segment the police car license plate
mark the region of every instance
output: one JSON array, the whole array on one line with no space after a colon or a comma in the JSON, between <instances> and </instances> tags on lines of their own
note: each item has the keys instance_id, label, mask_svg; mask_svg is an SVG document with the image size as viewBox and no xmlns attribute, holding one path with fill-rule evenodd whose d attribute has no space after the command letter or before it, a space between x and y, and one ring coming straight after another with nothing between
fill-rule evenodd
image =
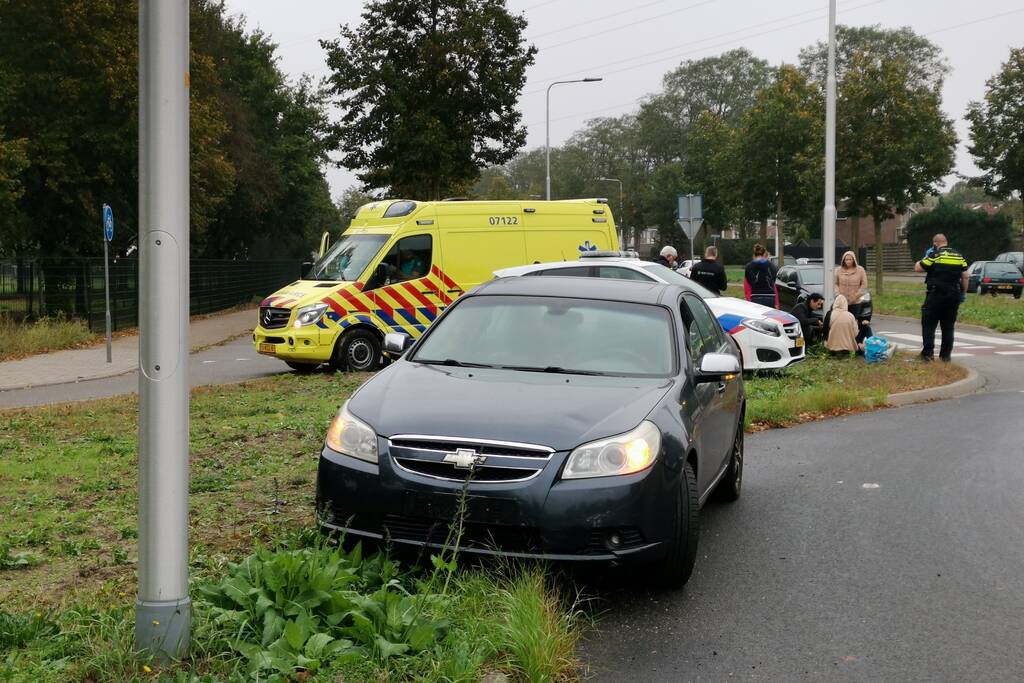
<instances>
[{"instance_id":1,"label":"police car license plate","mask_svg":"<svg viewBox=\"0 0 1024 683\"><path fill-rule=\"evenodd\" d=\"M260 343L258 349L260 353L270 354L274 354L276 346L275 344L265 343Z\"/></svg>"},{"instance_id":2,"label":"police car license plate","mask_svg":"<svg viewBox=\"0 0 1024 683\"><path fill-rule=\"evenodd\" d=\"M800 347L804 346L805 341L803 337L798 337L795 341L795 345L796 347Z\"/></svg>"}]
</instances>

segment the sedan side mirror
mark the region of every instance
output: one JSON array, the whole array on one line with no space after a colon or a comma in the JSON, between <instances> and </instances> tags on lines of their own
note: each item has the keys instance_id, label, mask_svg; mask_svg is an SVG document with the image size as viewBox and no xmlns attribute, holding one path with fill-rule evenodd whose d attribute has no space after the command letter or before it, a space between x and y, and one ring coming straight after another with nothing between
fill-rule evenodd
<instances>
[{"instance_id":1,"label":"sedan side mirror","mask_svg":"<svg viewBox=\"0 0 1024 683\"><path fill-rule=\"evenodd\" d=\"M742 372L738 358L730 354L707 353L702 357L700 365L695 374L695 383L722 382L731 379Z\"/></svg>"},{"instance_id":2,"label":"sedan side mirror","mask_svg":"<svg viewBox=\"0 0 1024 683\"><path fill-rule=\"evenodd\" d=\"M384 340L384 351L390 356L397 357L401 357L404 353L412 344L414 341L408 334L396 332L386 334Z\"/></svg>"}]
</instances>

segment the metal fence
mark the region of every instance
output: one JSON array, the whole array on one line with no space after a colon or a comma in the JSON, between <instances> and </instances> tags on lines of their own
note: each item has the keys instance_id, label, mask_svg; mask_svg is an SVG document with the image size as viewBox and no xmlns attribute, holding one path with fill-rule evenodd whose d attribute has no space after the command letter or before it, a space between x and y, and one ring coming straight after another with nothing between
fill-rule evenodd
<instances>
[{"instance_id":1,"label":"metal fence","mask_svg":"<svg viewBox=\"0 0 1024 683\"><path fill-rule=\"evenodd\" d=\"M91 331L102 331L105 327L104 288L104 266L102 257L90 258L42 259L0 259L0 314L20 320L60 315L87 320ZM302 266L299 260L239 261L192 259L190 263L190 312L194 315L220 311L265 296L300 277ZM134 258L111 259L110 274L112 326L115 330L138 325L138 260Z\"/></svg>"}]
</instances>

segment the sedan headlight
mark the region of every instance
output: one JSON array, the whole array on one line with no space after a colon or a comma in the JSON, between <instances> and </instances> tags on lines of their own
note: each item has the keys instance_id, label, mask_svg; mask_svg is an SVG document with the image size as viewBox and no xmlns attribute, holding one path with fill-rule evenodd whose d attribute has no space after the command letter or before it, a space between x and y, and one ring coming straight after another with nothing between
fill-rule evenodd
<instances>
[{"instance_id":1,"label":"sedan headlight","mask_svg":"<svg viewBox=\"0 0 1024 683\"><path fill-rule=\"evenodd\" d=\"M781 331L778 326L771 322L757 319L744 319L741 324L748 328L764 334L777 337L781 336Z\"/></svg>"},{"instance_id":2,"label":"sedan headlight","mask_svg":"<svg viewBox=\"0 0 1024 683\"><path fill-rule=\"evenodd\" d=\"M293 328L299 328L317 323L329 306L324 303L319 303L306 306L298 309Z\"/></svg>"},{"instance_id":3,"label":"sedan headlight","mask_svg":"<svg viewBox=\"0 0 1024 683\"><path fill-rule=\"evenodd\" d=\"M333 450L355 458L374 463L378 462L377 436L374 430L368 425L351 414L348 410L346 402L339 411L329 427L326 439L327 446Z\"/></svg>"},{"instance_id":4,"label":"sedan headlight","mask_svg":"<svg viewBox=\"0 0 1024 683\"><path fill-rule=\"evenodd\" d=\"M570 454L562 475L562 479L573 479L622 475L635 473L650 467L658 456L661 443L661 434L657 426L647 420L629 433L581 445Z\"/></svg>"}]
</instances>

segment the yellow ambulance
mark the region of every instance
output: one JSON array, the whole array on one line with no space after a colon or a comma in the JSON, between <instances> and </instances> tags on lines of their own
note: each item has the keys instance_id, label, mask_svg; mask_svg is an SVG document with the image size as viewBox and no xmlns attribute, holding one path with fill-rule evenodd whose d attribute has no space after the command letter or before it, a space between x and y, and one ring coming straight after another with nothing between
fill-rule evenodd
<instances>
[{"instance_id":1,"label":"yellow ambulance","mask_svg":"<svg viewBox=\"0 0 1024 683\"><path fill-rule=\"evenodd\" d=\"M612 213L603 198L557 201L436 201L384 200L362 206L341 238L332 245L321 242L321 255L305 278L286 286L262 301L253 340L257 352L278 357L298 371L311 370L326 362L339 369L370 371L380 366L382 338L389 332L404 332L415 338L458 296L492 277L495 270L530 263L578 259L582 252L619 249Z\"/></svg>"}]
</instances>

